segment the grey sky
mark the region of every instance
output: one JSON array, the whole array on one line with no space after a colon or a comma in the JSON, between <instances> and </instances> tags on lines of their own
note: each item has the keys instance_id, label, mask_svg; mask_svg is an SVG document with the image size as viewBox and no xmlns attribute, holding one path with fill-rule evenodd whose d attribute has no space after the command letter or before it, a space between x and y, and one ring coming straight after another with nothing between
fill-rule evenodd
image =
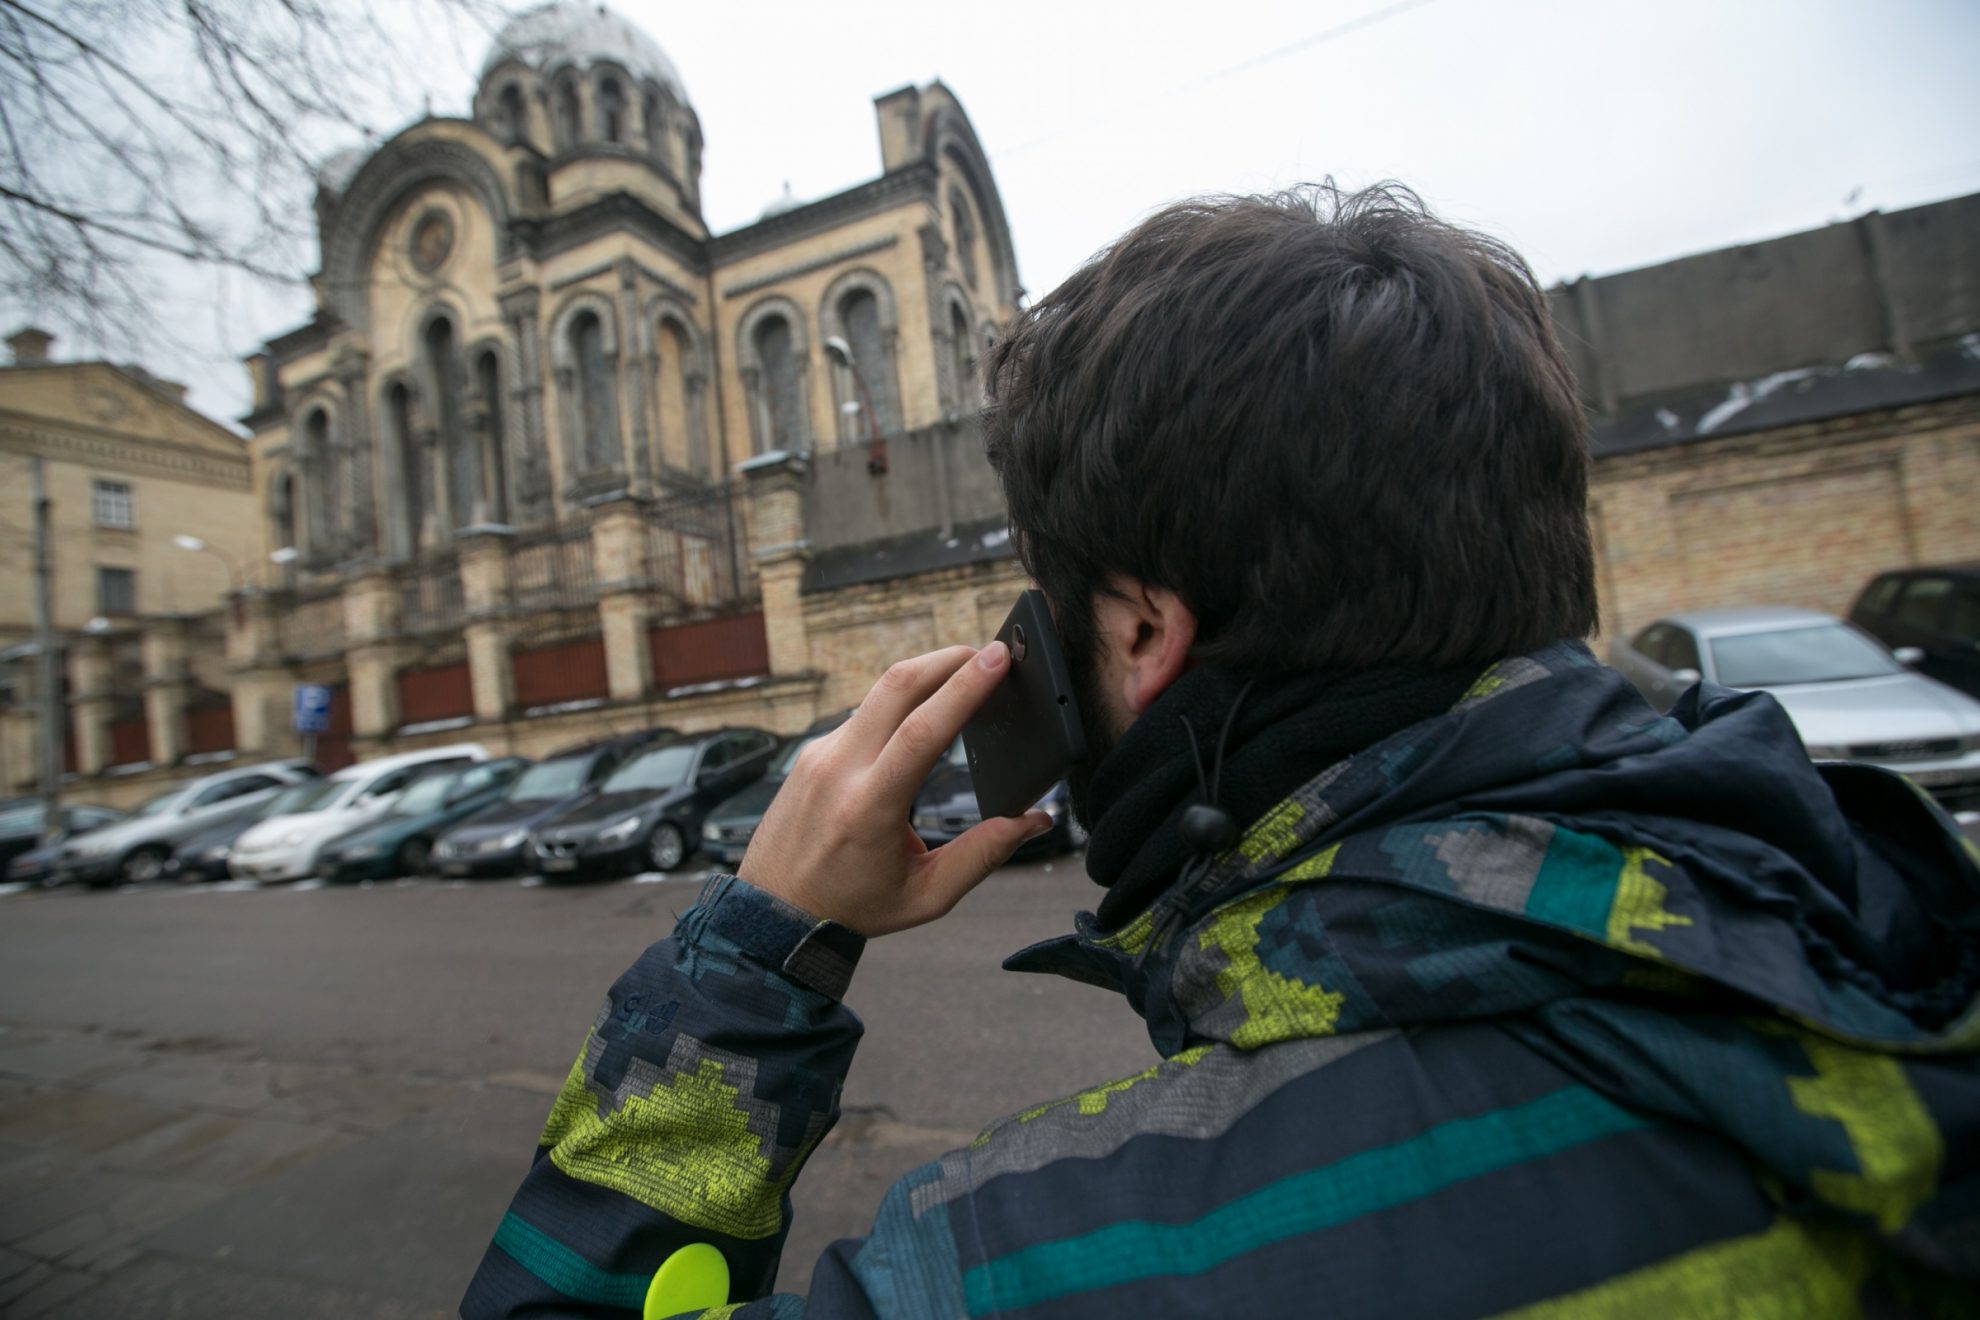
<instances>
[{"instance_id":1,"label":"grey sky","mask_svg":"<svg viewBox=\"0 0 1980 1320\"><path fill-rule=\"evenodd\" d=\"M1014 232L1022 280L1036 298L1155 205L1195 192L1268 190L1330 174L1349 184L1394 177L1417 188L1439 212L1509 239L1548 281L1648 264L1692 252L1980 189L1980 5L1967 0L1420 0L1409 8L1389 0L1107 4L1030 0L964 7L915 1L680 5L624 0L618 7L649 30L679 66L706 133L704 211L718 233L752 221L787 179L800 198L820 197L870 178L879 168L871 96L940 76L963 100L992 159ZM306 315L302 298L252 293L235 285L219 314L200 308L200 353L161 354L154 368L191 380L195 404L229 418L245 406L243 373L223 362ZM479 52L434 50L434 112L463 114ZM1331 41L1308 40L1355 19L1388 13ZM188 298L212 299L211 280L186 286ZM227 344L203 332L221 322Z\"/></svg>"}]
</instances>

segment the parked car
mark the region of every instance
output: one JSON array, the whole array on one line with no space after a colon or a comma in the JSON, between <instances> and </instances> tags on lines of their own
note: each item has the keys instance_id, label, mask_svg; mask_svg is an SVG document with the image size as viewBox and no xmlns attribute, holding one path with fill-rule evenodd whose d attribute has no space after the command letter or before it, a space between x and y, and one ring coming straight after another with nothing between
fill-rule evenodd
<instances>
[{"instance_id":1,"label":"parked car","mask_svg":"<svg viewBox=\"0 0 1980 1320\"><path fill-rule=\"evenodd\" d=\"M445 831L434 844L433 859L436 871L448 877L514 875L530 867L529 833L539 825L584 800L628 758L662 738L677 737L677 730L662 728L607 739L564 750L533 765L512 782L504 796Z\"/></svg>"},{"instance_id":2,"label":"parked car","mask_svg":"<svg viewBox=\"0 0 1980 1320\"><path fill-rule=\"evenodd\" d=\"M164 878L181 883L227 880L230 876L229 861L233 846L238 838L261 821L277 815L289 814L308 798L321 792L324 781L319 778L303 781L279 792L247 816L232 820L184 840L165 865Z\"/></svg>"},{"instance_id":3,"label":"parked car","mask_svg":"<svg viewBox=\"0 0 1980 1320\"><path fill-rule=\"evenodd\" d=\"M1980 563L1945 567L1905 569L1881 574L1867 584L1850 611L1850 622L1874 636L1903 657L1907 647L1921 652L1914 666L1928 677L1980 698Z\"/></svg>"},{"instance_id":4,"label":"parked car","mask_svg":"<svg viewBox=\"0 0 1980 1320\"><path fill-rule=\"evenodd\" d=\"M532 835L533 864L548 876L675 869L683 862L700 836L706 810L762 775L778 747L775 736L758 728L727 728L664 742L630 759L601 785L599 793L543 823Z\"/></svg>"},{"instance_id":5,"label":"parked car","mask_svg":"<svg viewBox=\"0 0 1980 1320\"><path fill-rule=\"evenodd\" d=\"M444 829L498 800L531 763L524 758L502 758L427 774L405 789L378 820L336 840L323 850L318 864L320 873L334 882L421 875L426 872L434 841Z\"/></svg>"},{"instance_id":6,"label":"parked car","mask_svg":"<svg viewBox=\"0 0 1980 1320\"><path fill-rule=\"evenodd\" d=\"M93 832L64 849L58 864L65 878L97 886L119 883L144 883L160 879L172 854L184 840L229 820L243 819L286 787L316 778L320 772L306 761L282 761L227 770L184 782L150 798L120 823Z\"/></svg>"},{"instance_id":7,"label":"parked car","mask_svg":"<svg viewBox=\"0 0 1980 1320\"><path fill-rule=\"evenodd\" d=\"M1766 690L1782 703L1813 758L1863 761L1899 771L1954 809L1980 803L1980 701L1909 670L1877 640L1833 616L1803 609L1774 607L1686 613L1661 619L1612 651L1613 662L1658 709L1666 709L1700 677L1734 688Z\"/></svg>"},{"instance_id":8,"label":"parked car","mask_svg":"<svg viewBox=\"0 0 1980 1320\"><path fill-rule=\"evenodd\" d=\"M477 744L462 744L379 758L341 770L321 783L319 791L292 804L287 813L266 818L243 833L235 842L229 858L229 871L236 877L261 881L293 881L317 874L321 852L329 843L371 822L388 810L398 795L419 778L445 767L487 760L486 750Z\"/></svg>"},{"instance_id":9,"label":"parked car","mask_svg":"<svg viewBox=\"0 0 1980 1320\"><path fill-rule=\"evenodd\" d=\"M962 739L958 738L925 780L916 798L909 823L928 847L940 847L982 821ZM1067 785L1061 780L1034 807L1047 813L1053 820L1052 830L1022 844L1014 856L1015 860L1077 851L1085 846L1088 834L1073 817Z\"/></svg>"},{"instance_id":10,"label":"parked car","mask_svg":"<svg viewBox=\"0 0 1980 1320\"><path fill-rule=\"evenodd\" d=\"M702 827L701 842L703 851L723 864L732 867L740 862L758 825L804 747L843 724L853 711L848 709L820 719L780 750L762 778L722 801L710 811Z\"/></svg>"},{"instance_id":11,"label":"parked car","mask_svg":"<svg viewBox=\"0 0 1980 1320\"><path fill-rule=\"evenodd\" d=\"M0 868L6 868L19 857L42 849L44 815L43 804L39 799L17 799L0 807ZM61 840L71 839L124 819L124 813L107 808L84 805L62 805L61 810L63 825L58 834Z\"/></svg>"}]
</instances>

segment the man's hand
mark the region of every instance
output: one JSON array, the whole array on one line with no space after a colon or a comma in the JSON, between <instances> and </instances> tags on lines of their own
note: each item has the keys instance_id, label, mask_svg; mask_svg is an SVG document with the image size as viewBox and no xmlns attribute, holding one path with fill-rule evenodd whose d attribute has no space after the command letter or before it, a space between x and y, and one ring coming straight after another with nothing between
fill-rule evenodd
<instances>
[{"instance_id":1,"label":"man's hand","mask_svg":"<svg viewBox=\"0 0 1980 1320\"><path fill-rule=\"evenodd\" d=\"M751 841L738 872L743 880L820 918L830 919L868 938L907 929L942 917L1026 840L1050 828L1050 819L1038 810L1019 818L991 818L931 852L907 824L913 801L925 777L1007 672L1010 654L1001 641L978 651L960 645L892 665L843 726L805 747Z\"/></svg>"}]
</instances>

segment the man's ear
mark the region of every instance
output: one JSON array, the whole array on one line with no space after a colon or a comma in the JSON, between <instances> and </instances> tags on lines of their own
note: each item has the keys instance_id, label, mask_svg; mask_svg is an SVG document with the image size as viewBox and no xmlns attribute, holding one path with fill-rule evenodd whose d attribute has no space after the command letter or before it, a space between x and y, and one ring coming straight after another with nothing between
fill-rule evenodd
<instances>
[{"instance_id":1,"label":"man's ear","mask_svg":"<svg viewBox=\"0 0 1980 1320\"><path fill-rule=\"evenodd\" d=\"M1197 621L1193 613L1172 590L1116 579L1113 592L1096 593L1094 600L1095 625L1108 651L1107 675L1131 716L1141 715L1191 666L1190 653L1196 639Z\"/></svg>"}]
</instances>

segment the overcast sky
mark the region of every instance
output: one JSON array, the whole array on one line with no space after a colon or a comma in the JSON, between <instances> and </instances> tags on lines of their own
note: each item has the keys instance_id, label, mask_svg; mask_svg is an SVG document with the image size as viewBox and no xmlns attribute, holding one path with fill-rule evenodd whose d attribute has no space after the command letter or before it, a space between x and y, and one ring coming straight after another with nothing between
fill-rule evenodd
<instances>
[{"instance_id":1,"label":"overcast sky","mask_svg":"<svg viewBox=\"0 0 1980 1320\"><path fill-rule=\"evenodd\" d=\"M873 95L940 76L962 99L990 155L1014 233L1021 277L1035 299L1154 206L1192 193L1269 190L1330 174L1350 185L1390 177L1415 186L1438 211L1512 241L1546 282L1640 265L1980 189L1980 5L1970 0L1239 0L1121 4L1028 0L961 6L911 0L687 5L624 0L618 7L649 30L679 67L706 134L704 209L717 233L751 222L787 182L803 200L829 195L878 173ZM307 300L231 289L214 315L212 281L187 286L199 338L150 365L191 381L195 404L229 419L246 405L244 374L226 362L307 316ZM464 114L479 53L446 46L430 59L434 112Z\"/></svg>"}]
</instances>

